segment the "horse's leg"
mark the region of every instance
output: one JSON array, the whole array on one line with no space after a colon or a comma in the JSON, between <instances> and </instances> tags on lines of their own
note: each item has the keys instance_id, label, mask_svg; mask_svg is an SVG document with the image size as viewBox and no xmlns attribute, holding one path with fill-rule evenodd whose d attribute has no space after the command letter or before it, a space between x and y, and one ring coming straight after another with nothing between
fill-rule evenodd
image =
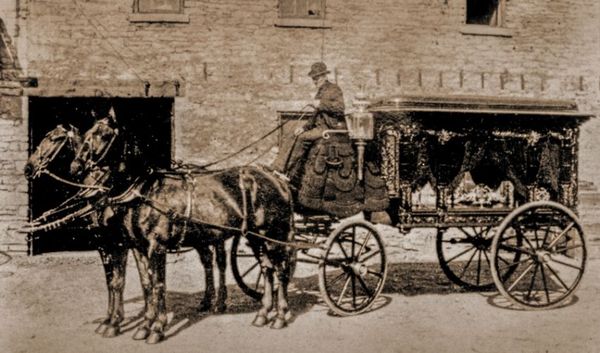
<instances>
[{"instance_id":1,"label":"horse's leg","mask_svg":"<svg viewBox=\"0 0 600 353\"><path fill-rule=\"evenodd\" d=\"M150 300L151 298L152 284L149 272L149 260L139 249L136 248L132 249L136 261L141 284L144 298L144 308L142 312L144 319L140 325L139 325L134 334L133 339L138 340L143 340L147 338L150 332L150 327L154 317L149 314ZM151 316L151 320L147 318Z\"/></svg>"},{"instance_id":2,"label":"horse's leg","mask_svg":"<svg viewBox=\"0 0 600 353\"><path fill-rule=\"evenodd\" d=\"M147 259L144 259L140 252L140 250L134 247L132 250L137 267L140 279L141 286L143 291L144 304L144 308L142 314L146 312L148 308L148 302L150 297L151 289L151 284L150 277L148 271L148 263Z\"/></svg>"},{"instance_id":3,"label":"horse's leg","mask_svg":"<svg viewBox=\"0 0 600 353\"><path fill-rule=\"evenodd\" d=\"M215 293L214 281L213 266L213 253L208 245L201 245L196 248L205 271L205 294L203 299L200 304L199 310L202 311L210 310Z\"/></svg>"},{"instance_id":4,"label":"horse's leg","mask_svg":"<svg viewBox=\"0 0 600 353\"><path fill-rule=\"evenodd\" d=\"M108 296L108 300L107 315L106 317L95 330L96 333L102 335L106 330L110 321L111 313L113 312L114 300L114 293L110 289L110 284L112 280L113 274L113 267L111 259L111 254L107 252L105 248L99 246L98 251L100 255L104 270L106 280Z\"/></svg>"},{"instance_id":5,"label":"horse's leg","mask_svg":"<svg viewBox=\"0 0 600 353\"><path fill-rule=\"evenodd\" d=\"M257 327L261 327L267 324L268 320L267 316L272 308L273 304L273 270L272 265L264 251L261 251L259 258L260 264L264 282L264 293L261 302L262 306L259 310L252 324Z\"/></svg>"},{"instance_id":6,"label":"horse's leg","mask_svg":"<svg viewBox=\"0 0 600 353\"><path fill-rule=\"evenodd\" d=\"M227 258L225 249L225 245L224 241L218 241L215 245L216 260L219 271L219 287L217 299L215 307L215 312L221 313L225 312L226 308L227 290L226 283L226 274Z\"/></svg>"},{"instance_id":7,"label":"horse's leg","mask_svg":"<svg viewBox=\"0 0 600 353\"><path fill-rule=\"evenodd\" d=\"M108 284L109 290L112 294L112 309L109 322L103 333L103 337L114 337L119 334L120 327L119 326L124 318L124 309L123 294L125 283L127 252L127 248L123 246L116 246L111 253L112 275Z\"/></svg>"},{"instance_id":8,"label":"horse's leg","mask_svg":"<svg viewBox=\"0 0 600 353\"><path fill-rule=\"evenodd\" d=\"M271 325L271 328L278 329L283 328L287 326L286 315L289 309L288 302L288 287L290 276L290 269L289 256L286 258L280 258L276 267L276 273L279 283L277 295L277 314L275 319Z\"/></svg>"},{"instance_id":9,"label":"horse's leg","mask_svg":"<svg viewBox=\"0 0 600 353\"><path fill-rule=\"evenodd\" d=\"M150 329L150 333L146 340L146 343L153 344L160 342L164 337L164 331L167 321L166 302L165 298L166 294L166 283L165 279L166 269L166 253L162 252L155 252L150 255L150 273L152 285L152 289L149 312L154 315L154 319Z\"/></svg>"}]
</instances>

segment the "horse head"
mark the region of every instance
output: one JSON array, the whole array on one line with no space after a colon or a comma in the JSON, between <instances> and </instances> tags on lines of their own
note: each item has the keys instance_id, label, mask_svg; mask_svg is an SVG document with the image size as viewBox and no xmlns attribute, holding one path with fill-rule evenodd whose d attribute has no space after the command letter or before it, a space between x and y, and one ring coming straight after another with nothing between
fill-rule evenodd
<instances>
[{"instance_id":1,"label":"horse head","mask_svg":"<svg viewBox=\"0 0 600 353\"><path fill-rule=\"evenodd\" d=\"M70 124L67 129L63 125L59 125L47 133L43 139L29 158L24 168L24 173L27 179L31 180L38 177L44 172L48 172L47 168L52 161L56 159L65 148L74 153L78 150L81 144L81 138L78 129Z\"/></svg>"},{"instance_id":2,"label":"horse head","mask_svg":"<svg viewBox=\"0 0 600 353\"><path fill-rule=\"evenodd\" d=\"M78 176L85 172L88 172L101 164L111 150L111 148L119 134L117 123L113 109L111 108L107 117L97 120L95 124L85 133L81 145L77 151L74 159L70 166L71 174Z\"/></svg>"}]
</instances>

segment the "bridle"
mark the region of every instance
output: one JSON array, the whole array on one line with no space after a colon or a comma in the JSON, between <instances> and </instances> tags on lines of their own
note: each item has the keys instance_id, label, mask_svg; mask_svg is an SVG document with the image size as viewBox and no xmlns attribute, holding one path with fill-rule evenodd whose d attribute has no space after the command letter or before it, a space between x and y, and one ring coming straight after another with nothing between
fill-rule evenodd
<instances>
[{"instance_id":1,"label":"bridle","mask_svg":"<svg viewBox=\"0 0 600 353\"><path fill-rule=\"evenodd\" d=\"M50 156L43 158L40 157L39 161L36 175L43 174L52 174L48 169L48 165L55 159L62 150L68 142L72 151L76 151L77 148L75 144L75 135L73 131L75 128L71 126L71 130L66 130L61 124L59 126L65 134L64 137L58 146L54 150Z\"/></svg>"},{"instance_id":2,"label":"bridle","mask_svg":"<svg viewBox=\"0 0 600 353\"><path fill-rule=\"evenodd\" d=\"M64 127L60 126L64 132L66 130L65 136L58 146L55 149L52 154L48 157L40 160L39 165L37 169L36 175L44 174L62 183L67 185L74 186L84 189L96 189L104 191L110 190L102 185L88 185L75 182L65 179L53 173L48 169L48 165L57 157L60 152L64 147L68 143L72 151L76 151L77 149L75 138L74 128L72 125L70 130L65 129Z\"/></svg>"},{"instance_id":3,"label":"bridle","mask_svg":"<svg viewBox=\"0 0 600 353\"><path fill-rule=\"evenodd\" d=\"M99 165L100 161L101 163L107 155L119 134L118 128L114 128L110 127L107 118L100 120L96 123L99 124L105 125L113 131L111 139L105 147L97 160L94 160L93 156L93 152L90 152L90 158L84 160L78 152L74 160L82 164L84 166L84 170L92 170ZM93 151L91 142L87 138L82 142L81 150L84 146L88 147L89 151ZM86 137L92 136L94 131L88 133L90 134ZM96 130L100 127L98 125L93 128Z\"/></svg>"}]
</instances>

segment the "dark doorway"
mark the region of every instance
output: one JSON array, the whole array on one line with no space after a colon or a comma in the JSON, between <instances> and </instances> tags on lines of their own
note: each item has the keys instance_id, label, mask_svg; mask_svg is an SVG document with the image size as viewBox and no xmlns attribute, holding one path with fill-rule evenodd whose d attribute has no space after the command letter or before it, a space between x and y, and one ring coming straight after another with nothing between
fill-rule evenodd
<instances>
[{"instance_id":1,"label":"dark doorway","mask_svg":"<svg viewBox=\"0 0 600 353\"><path fill-rule=\"evenodd\" d=\"M47 132L55 128L59 124L76 126L82 135L95 123L95 117L105 117L110 107L114 108L116 117L125 134L130 134L136 142L133 161L143 161L145 166L151 168L169 168L171 159L171 131L174 98L127 98L31 97L29 101L29 139L30 153L35 149ZM30 254L34 255L47 252L64 251L92 250L95 231L87 227L88 222L84 220L80 222L73 222L62 228L52 231L33 234L28 239ZM44 175L29 184L30 206L30 215L32 219L53 208L77 192L77 187L69 186ZM49 168L53 173L70 180L68 168L73 156L58 158Z\"/></svg>"}]
</instances>

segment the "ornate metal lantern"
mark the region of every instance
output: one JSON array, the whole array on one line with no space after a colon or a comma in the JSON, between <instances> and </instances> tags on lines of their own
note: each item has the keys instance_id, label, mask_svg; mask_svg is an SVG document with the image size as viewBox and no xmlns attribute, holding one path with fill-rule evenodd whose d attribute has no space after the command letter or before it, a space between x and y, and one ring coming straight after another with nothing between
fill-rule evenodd
<instances>
[{"instance_id":1,"label":"ornate metal lantern","mask_svg":"<svg viewBox=\"0 0 600 353\"><path fill-rule=\"evenodd\" d=\"M355 111L346 117L346 120L349 136L354 142L357 148L358 176L359 181L363 179L364 155L365 148L367 141L372 140L374 136L374 116L367 109L370 103L361 93L355 97L353 104Z\"/></svg>"}]
</instances>

